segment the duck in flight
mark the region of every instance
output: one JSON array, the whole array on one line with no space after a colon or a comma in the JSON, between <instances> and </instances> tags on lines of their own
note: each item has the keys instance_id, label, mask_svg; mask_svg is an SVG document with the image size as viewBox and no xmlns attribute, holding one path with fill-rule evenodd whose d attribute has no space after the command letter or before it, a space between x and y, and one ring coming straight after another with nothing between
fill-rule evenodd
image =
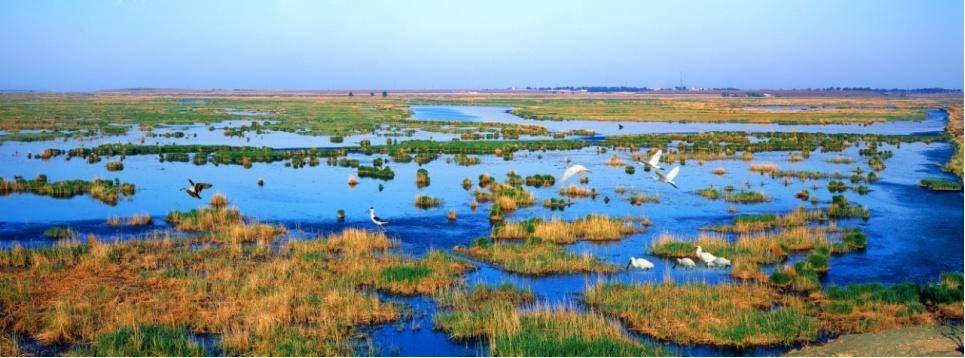
<instances>
[{"instance_id":1,"label":"duck in flight","mask_svg":"<svg viewBox=\"0 0 965 358\"><path fill-rule=\"evenodd\" d=\"M191 186L187 188L181 188L180 190L186 192L190 196L199 199L202 197L200 195L203 190L211 188L212 184L200 182L196 183L189 179L188 180Z\"/></svg>"}]
</instances>

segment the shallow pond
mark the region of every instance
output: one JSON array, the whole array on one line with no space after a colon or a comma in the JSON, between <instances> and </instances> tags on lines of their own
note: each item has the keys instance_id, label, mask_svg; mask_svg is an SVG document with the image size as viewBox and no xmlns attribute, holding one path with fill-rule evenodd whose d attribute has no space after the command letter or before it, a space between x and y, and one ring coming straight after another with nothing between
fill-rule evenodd
<instances>
[{"instance_id":1,"label":"shallow pond","mask_svg":"<svg viewBox=\"0 0 965 358\"><path fill-rule=\"evenodd\" d=\"M108 172L103 162L94 164L58 157L45 161L27 158L26 152L52 147L71 148L77 142L69 141L0 144L0 177L47 175L51 181L66 179L115 178L138 185L136 195L111 207L87 197L56 199L28 194L0 195L0 247L52 245L42 231L53 225L68 226L82 233L95 233L105 240L128 239L153 230L167 230L161 218L171 210L187 210L208 204L179 192L189 178L215 184L210 193L223 192L240 211L254 220L284 224L299 237L309 237L352 227L372 228L366 209L375 207L378 215L390 221L386 232L401 241L403 250L417 256L429 249L450 249L489 234L488 203L473 211L468 205L473 196L460 185L464 177L476 183L480 174L487 173L502 181L510 170L522 175L551 174L558 177L568 165L581 164L591 169L589 186L601 192L597 199L580 199L563 211L552 211L539 205L545 199L558 196L557 187L530 189L537 195L537 205L506 216L509 221L533 217L574 219L593 213L622 217L647 216L654 224L645 231L616 242L602 244L578 243L567 247L571 251L591 254L621 266L632 256L646 258L657 265L650 271L630 271L609 275L561 275L538 277L507 273L489 264L474 262L480 267L466 276L468 284L511 282L532 289L539 297L539 304L582 308L578 294L598 281L653 282L730 282L729 270L702 268L687 270L671 268L671 261L649 255L650 244L664 232L690 238L699 234L700 227L728 223L738 214L785 213L798 207L825 208L831 199L826 180L785 182L748 171L749 163L775 162L781 169L849 173L856 168L870 170L854 146L843 153L814 153L806 160L791 162L789 152L756 153L753 161L688 161L677 180L678 189L654 181L638 164L636 174L625 174L623 166L611 167L606 163L612 154L630 163L630 152L614 151L598 154L594 147L570 151L542 152L517 152L513 161L485 154L480 165L462 166L449 162L450 154L421 166L429 171L432 184L420 190L415 183L417 163L388 163L396 173L395 180L361 179L359 185L350 189L346 180L356 172L351 168L322 166L293 169L280 163L256 163L249 170L240 166L162 162L152 155L126 157L124 171ZM916 186L923 177L950 177L939 169L954 150L946 142L883 145L881 149L895 152L866 196L848 190L847 199L871 208L871 219L838 220L838 227L859 227L869 235L867 250L834 257L824 283L934 281L941 272L960 271L963 264L962 192L930 192ZM379 353L386 355L485 355L486 342L455 342L431 328L435 304L429 297L392 298L410 305L416 314L397 323L367 328ZM639 123L627 123L621 132L614 123L544 121L536 124L573 128L587 126L599 133L614 134L724 130L801 130L801 126L727 124ZM504 108L486 107L415 108L415 119L480 120L508 120ZM802 126L813 131L882 131L888 133L932 132L942 128L940 112L933 112L926 121L885 123L868 126ZM747 185L774 198L768 203L734 204L702 198L694 191L710 186ZM786 348L764 348L742 351L706 347L668 345L678 353L687 355L778 354ZM329 146L328 138L273 133L273 140L253 143L283 147ZM156 138L163 142L227 144L220 130L211 131L205 126L186 126L190 139ZM111 215L124 217L145 212L155 217L155 226L137 228L109 227L104 220ZM660 196L660 203L634 206L617 193L617 187ZM443 206L423 211L412 204L418 193L443 198ZM820 198L816 205L796 199L794 194L805 188ZM826 159L843 155L857 160L852 164L831 164ZM380 156L351 155L365 164ZM346 210L346 221L335 220L337 210ZM85 145L116 141L116 138L100 138ZM455 210L458 220L450 223L445 216ZM711 173L718 166L727 170L722 177ZM257 186L258 178L264 178L265 186Z\"/></svg>"}]
</instances>

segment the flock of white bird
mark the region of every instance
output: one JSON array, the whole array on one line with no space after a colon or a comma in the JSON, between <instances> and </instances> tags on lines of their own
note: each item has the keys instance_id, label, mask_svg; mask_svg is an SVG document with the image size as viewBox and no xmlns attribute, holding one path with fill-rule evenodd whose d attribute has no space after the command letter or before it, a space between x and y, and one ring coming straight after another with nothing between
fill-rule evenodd
<instances>
[{"instance_id":1,"label":"flock of white bird","mask_svg":"<svg viewBox=\"0 0 965 358\"><path fill-rule=\"evenodd\" d=\"M676 166L665 174L660 164L660 160L663 152L659 149L648 161L639 161L647 168L653 170L656 175L653 179L658 182L669 184L675 188L678 188L674 180L679 173L680 167ZM716 256L703 250L701 246L696 247L695 257L701 261L707 267L730 267L731 261L725 258ZM590 170L581 165L577 164L565 170L560 181L561 188L566 180L578 174L582 179ZM656 267L653 263L644 258L631 257L626 267L642 270L648 270ZM672 267L695 268L697 265L695 261L689 257L677 258Z\"/></svg>"},{"instance_id":2,"label":"flock of white bird","mask_svg":"<svg viewBox=\"0 0 965 358\"><path fill-rule=\"evenodd\" d=\"M665 175L659 161L663 152L659 150L647 161L640 161L646 168L653 169L656 175L653 180L677 187L674 181L679 172L680 167L676 166ZM728 259L704 252L701 246L696 246L696 257L708 267L727 267L732 264ZM189 180L191 186L180 189L190 196L200 200L202 190L212 188L211 184ZM590 170L581 165L577 164L565 170L560 181L560 187L571 177L578 174L582 179ZM656 266L644 258L631 257L626 267L644 270L649 270ZM374 206L368 209L371 222L382 230L388 221L376 216ZM692 259L686 257L677 259L673 267L680 266L687 268L693 268L697 265Z\"/></svg>"}]
</instances>

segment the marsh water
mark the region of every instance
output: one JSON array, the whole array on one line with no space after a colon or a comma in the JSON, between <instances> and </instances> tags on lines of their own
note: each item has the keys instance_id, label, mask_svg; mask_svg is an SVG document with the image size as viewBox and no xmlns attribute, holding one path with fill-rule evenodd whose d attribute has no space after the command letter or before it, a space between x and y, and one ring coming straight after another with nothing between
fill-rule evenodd
<instances>
[{"instance_id":1,"label":"marsh water","mask_svg":"<svg viewBox=\"0 0 965 358\"><path fill-rule=\"evenodd\" d=\"M551 174L558 177L567 166L579 163L590 169L589 185L602 194L594 199L579 199L564 211L552 211L537 204L508 215L507 220L523 220L532 217L574 219L593 213L622 217L648 217L653 224L644 231L613 243L578 243L566 247L573 252L589 253L621 267L631 256L647 258L657 266L651 271L627 271L609 275L581 274L533 277L505 272L490 264L474 261L478 269L465 276L468 284L512 282L535 291L541 306L565 306L583 310L579 294L598 281L647 282L730 282L728 269L671 269L671 261L649 255L650 244L663 233L694 238L704 226L730 223L737 214L785 213L798 207L825 208L831 199L826 180L784 181L748 171L749 162L733 160L686 162L677 180L678 189L654 181L639 165L634 175L625 174L623 166L611 167L606 162L614 154L631 164L629 152L612 150L599 155L594 147L568 151L517 152L513 161L485 154L480 165L459 166L446 155L421 166L429 171L432 184L422 189L415 185L417 163L388 163L397 175L391 181L362 178L354 189L345 184L355 169L322 165L295 169L280 163L255 163L249 170L240 166L161 162L153 155L127 156L124 171L108 172L103 163L90 164L78 158L68 161L62 155L46 161L27 157L49 147L65 149L108 143L137 142L141 134L135 129L126 136L34 142L5 142L0 145L0 178L47 176L52 181L66 179L115 178L137 185L137 194L110 206L85 196L62 200L29 194L0 195L0 247L52 245L42 232L50 226L68 226L81 233L93 233L103 240L127 240L155 230L169 230L161 218L172 210L188 210L208 204L178 192L190 178L209 182L252 220L284 224L298 238L322 235L349 227L373 228L366 209L375 207L378 215L390 222L385 232L400 241L405 252L418 256L430 248L447 250L491 233L487 204L471 210L472 193L462 188L463 177L475 181L484 172L502 181L510 170L522 175ZM831 258L831 271L822 278L824 285L874 281L890 284L906 281L931 282L944 272L961 270L963 263L963 215L962 192L933 192L917 187L918 180L928 177L953 178L940 170L954 150L948 143L938 142L882 146L895 152L866 196L847 191L848 200L870 207L871 219L838 220L838 227L856 227L868 233L868 249ZM413 120L485 121L544 125L552 131L590 129L601 135L713 131L779 131L894 134L937 133L944 128L944 112L931 111L925 120L881 123L866 126L846 125L795 126L711 123L622 123L587 121L532 121L513 116L503 107L413 106ZM485 341L451 341L445 333L431 329L435 305L430 297L383 297L411 306L413 314L399 322L367 328L379 355L485 355L488 351ZM145 143L219 144L269 146L278 148L353 145L366 138L378 144L379 133L347 137L343 143L331 143L330 138L278 132L229 138L205 125L168 127L186 132L186 138L146 138ZM843 153L814 153L806 160L791 162L789 152L755 153L753 162L774 162L783 170L810 170L849 175L854 168L870 170L854 146ZM694 191L711 186L743 186L766 193L774 200L757 204L734 204L702 198ZM662 342L681 355L773 355L788 350L782 347L767 347L741 351L703 346L682 346ZM153 227L108 227L105 218L143 213L156 217ZM660 203L633 206L616 189L620 187L661 197ZM444 199L443 206L426 210L415 208L412 200L420 193ZM556 187L532 189L538 201L558 196ZM817 205L797 199L794 194L805 188L819 197ZM414 137L450 141L452 134L420 132ZM826 159L843 156L857 159L853 164L832 164ZM240 121L263 118L253 113L238 113ZM350 155L365 164L380 156ZM452 223L445 218L451 209L459 218ZM335 219L338 209L346 212L345 222ZM720 166L727 172L720 177L711 172Z\"/></svg>"}]
</instances>

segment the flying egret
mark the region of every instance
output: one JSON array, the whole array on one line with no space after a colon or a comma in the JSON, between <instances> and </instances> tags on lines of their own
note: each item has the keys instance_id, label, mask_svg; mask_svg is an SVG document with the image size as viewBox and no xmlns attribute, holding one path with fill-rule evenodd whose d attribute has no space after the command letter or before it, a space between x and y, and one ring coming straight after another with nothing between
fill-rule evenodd
<instances>
[{"instance_id":1,"label":"flying egret","mask_svg":"<svg viewBox=\"0 0 965 358\"><path fill-rule=\"evenodd\" d=\"M651 269L655 267L653 263L643 258L639 258L631 257L626 267L628 270L631 266L634 268L642 270L647 270Z\"/></svg>"},{"instance_id":2,"label":"flying egret","mask_svg":"<svg viewBox=\"0 0 965 358\"><path fill-rule=\"evenodd\" d=\"M648 161L644 161L640 160L639 162L643 164L647 168L662 170L663 168L659 166L660 159L662 155L662 150L658 149L658 150Z\"/></svg>"},{"instance_id":3,"label":"flying egret","mask_svg":"<svg viewBox=\"0 0 965 358\"><path fill-rule=\"evenodd\" d=\"M383 226L388 224L389 222L375 215L375 211L374 207L370 207L369 210L370 216L370 220L381 229L383 229Z\"/></svg>"},{"instance_id":4,"label":"flying egret","mask_svg":"<svg viewBox=\"0 0 965 358\"><path fill-rule=\"evenodd\" d=\"M586 172L590 172L588 169L581 165L577 164L570 167L564 172L560 181L560 185L561 187L566 180L574 175L579 174L581 178Z\"/></svg>"},{"instance_id":5,"label":"flying egret","mask_svg":"<svg viewBox=\"0 0 965 358\"><path fill-rule=\"evenodd\" d=\"M671 169L669 173L665 175L659 170L655 171L656 176L655 179L657 181L669 184L675 188L679 189L674 181L679 172L680 168L681 167L677 166Z\"/></svg>"},{"instance_id":6,"label":"flying egret","mask_svg":"<svg viewBox=\"0 0 965 358\"><path fill-rule=\"evenodd\" d=\"M683 266L685 268L693 268L697 265L695 263L692 259L684 257L686 258L677 258L676 261L672 267L672 268L676 268L677 265Z\"/></svg>"},{"instance_id":7,"label":"flying egret","mask_svg":"<svg viewBox=\"0 0 965 358\"><path fill-rule=\"evenodd\" d=\"M714 261L718 258L712 254L703 251L702 247L698 245L696 248L696 256L702 261L709 267L713 267L715 265Z\"/></svg>"},{"instance_id":8,"label":"flying egret","mask_svg":"<svg viewBox=\"0 0 965 358\"><path fill-rule=\"evenodd\" d=\"M196 183L189 179L188 180L191 186L187 188L181 188L180 191L184 191L190 196L199 199L201 198L200 194L204 189L208 189L212 187L212 184L200 182Z\"/></svg>"}]
</instances>

